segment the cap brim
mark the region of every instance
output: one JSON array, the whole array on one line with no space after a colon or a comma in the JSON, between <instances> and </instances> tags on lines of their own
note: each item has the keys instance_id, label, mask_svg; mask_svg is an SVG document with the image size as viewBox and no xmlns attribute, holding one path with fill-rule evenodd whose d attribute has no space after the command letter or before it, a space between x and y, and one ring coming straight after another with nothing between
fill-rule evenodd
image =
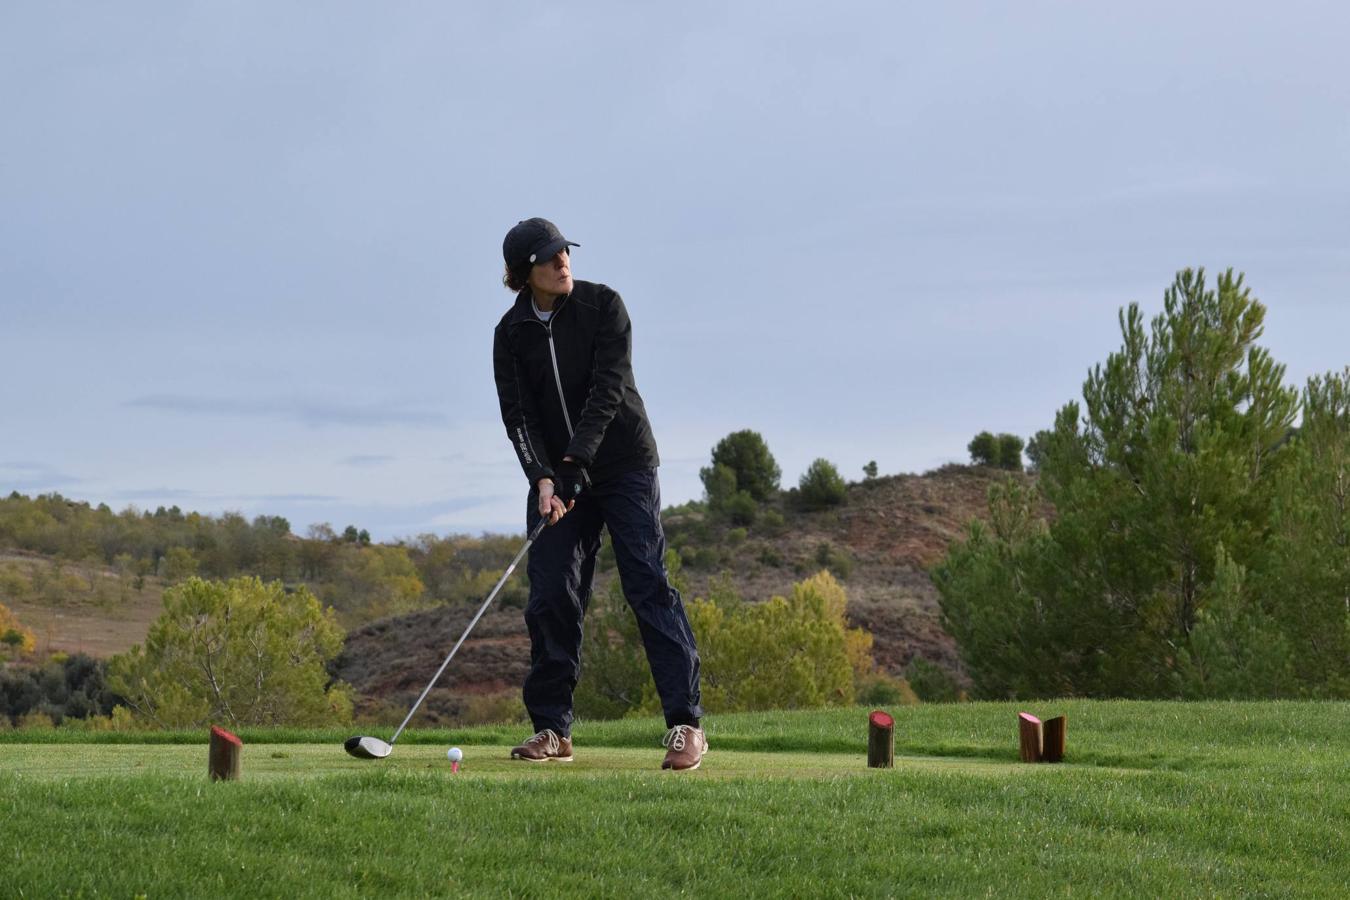
<instances>
[{"instance_id":1,"label":"cap brim","mask_svg":"<svg viewBox=\"0 0 1350 900\"><path fill-rule=\"evenodd\" d=\"M562 237L548 243L531 255L529 260L531 263L538 264L551 260L559 251L568 246L580 246L579 244L567 240Z\"/></svg>"}]
</instances>

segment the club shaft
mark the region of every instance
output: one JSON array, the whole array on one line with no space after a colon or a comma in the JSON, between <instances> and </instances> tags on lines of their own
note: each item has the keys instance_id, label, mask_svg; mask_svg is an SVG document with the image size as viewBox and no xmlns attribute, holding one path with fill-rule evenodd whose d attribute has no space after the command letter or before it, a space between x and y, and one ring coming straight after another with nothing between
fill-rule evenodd
<instances>
[{"instance_id":1,"label":"club shaft","mask_svg":"<svg viewBox=\"0 0 1350 900\"><path fill-rule=\"evenodd\" d=\"M548 523L548 517L544 516L529 535L526 541L478 610L456 643L398 728L389 742L391 747L396 741L430 691L434 686L458 650L531 546Z\"/></svg>"}]
</instances>

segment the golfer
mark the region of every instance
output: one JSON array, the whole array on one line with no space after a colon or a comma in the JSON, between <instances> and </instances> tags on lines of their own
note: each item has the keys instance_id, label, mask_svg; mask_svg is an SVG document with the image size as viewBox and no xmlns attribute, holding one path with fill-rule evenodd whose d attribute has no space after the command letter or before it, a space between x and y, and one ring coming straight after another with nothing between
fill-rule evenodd
<instances>
[{"instance_id":1,"label":"golfer","mask_svg":"<svg viewBox=\"0 0 1350 900\"><path fill-rule=\"evenodd\" d=\"M588 602L603 527L608 527L624 594L636 617L666 722L664 769L697 769L708 745L700 725L699 653L678 592L669 582L664 563L666 544L660 520L657 447L631 367L631 324L620 294L605 285L572 279L569 242L549 220L531 217L511 228L504 239L505 285L517 295L495 330L493 356L497 392L508 437L529 483L527 531L546 515L550 523L529 551L530 594L525 614L531 642L531 665L522 694L536 734L511 751L512 759L572 761L573 694L580 673L583 617Z\"/></svg>"}]
</instances>

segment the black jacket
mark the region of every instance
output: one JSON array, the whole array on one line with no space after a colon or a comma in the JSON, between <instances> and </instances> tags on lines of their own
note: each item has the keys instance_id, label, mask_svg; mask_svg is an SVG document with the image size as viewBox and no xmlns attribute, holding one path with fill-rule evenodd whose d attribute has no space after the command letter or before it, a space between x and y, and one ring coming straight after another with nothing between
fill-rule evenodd
<instances>
[{"instance_id":1,"label":"black jacket","mask_svg":"<svg viewBox=\"0 0 1350 900\"><path fill-rule=\"evenodd\" d=\"M569 455L587 468L592 482L602 482L616 474L659 465L658 451L643 402L636 388L631 366L631 324L619 293L604 285L575 279L572 293L557 299L548 324L536 317L529 288L523 289L495 329L493 356L495 376L503 423L529 483L554 475L554 467Z\"/></svg>"}]
</instances>

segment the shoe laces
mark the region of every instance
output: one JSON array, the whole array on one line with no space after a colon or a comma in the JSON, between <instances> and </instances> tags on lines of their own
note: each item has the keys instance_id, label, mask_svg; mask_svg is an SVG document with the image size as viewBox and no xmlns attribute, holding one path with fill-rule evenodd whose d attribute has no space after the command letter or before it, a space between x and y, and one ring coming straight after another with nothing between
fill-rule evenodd
<instances>
[{"instance_id":1,"label":"shoe laces","mask_svg":"<svg viewBox=\"0 0 1350 900\"><path fill-rule=\"evenodd\" d=\"M672 727L663 738L662 745L680 753L686 746L686 737L694 731L693 726L682 724Z\"/></svg>"},{"instance_id":2,"label":"shoe laces","mask_svg":"<svg viewBox=\"0 0 1350 900\"><path fill-rule=\"evenodd\" d=\"M560 741L558 735L550 729L546 729L535 734L527 743L534 743L543 742L546 752L551 755L558 755L560 747Z\"/></svg>"}]
</instances>

